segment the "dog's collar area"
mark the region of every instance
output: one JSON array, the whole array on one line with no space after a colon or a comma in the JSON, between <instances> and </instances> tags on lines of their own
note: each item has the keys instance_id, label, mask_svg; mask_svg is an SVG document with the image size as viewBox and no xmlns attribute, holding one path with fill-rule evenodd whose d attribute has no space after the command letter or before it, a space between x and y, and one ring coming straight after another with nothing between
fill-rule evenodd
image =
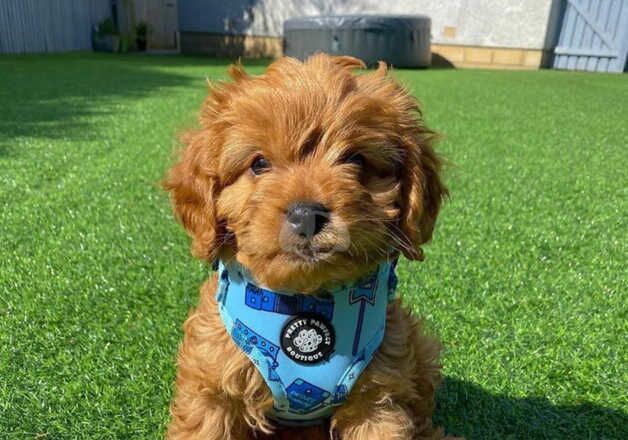
<instances>
[{"instance_id":1,"label":"dog's collar area","mask_svg":"<svg viewBox=\"0 0 628 440\"><path fill-rule=\"evenodd\" d=\"M388 281L390 298L395 296L397 285L396 266L398 262L398 257L379 264L377 268L371 273L354 282L344 283L340 283L336 286L325 289L321 289L316 292L306 294L298 291L282 290L276 290L270 289L258 283L250 273L247 268L235 260L221 261L223 260L215 260L212 264L212 270L218 272L220 276L227 267L228 269L227 275L236 273L243 281L257 289L272 292L276 294L296 296L305 296L315 298L323 298L341 295L353 289L359 288L363 290L377 277L380 272L382 267L387 267L390 275Z\"/></svg>"},{"instance_id":2,"label":"dog's collar area","mask_svg":"<svg viewBox=\"0 0 628 440\"><path fill-rule=\"evenodd\" d=\"M383 340L385 330L387 305L394 298L397 282L394 268L396 261L387 261L380 264L375 272L355 283L335 288L318 295L274 291L258 285L243 266L233 261L219 263L216 297L222 322L234 342L248 357L259 371L273 395L274 405L267 417L281 424L293 426L306 426L320 423L332 415L334 408L344 403L357 379L368 365Z\"/></svg>"}]
</instances>

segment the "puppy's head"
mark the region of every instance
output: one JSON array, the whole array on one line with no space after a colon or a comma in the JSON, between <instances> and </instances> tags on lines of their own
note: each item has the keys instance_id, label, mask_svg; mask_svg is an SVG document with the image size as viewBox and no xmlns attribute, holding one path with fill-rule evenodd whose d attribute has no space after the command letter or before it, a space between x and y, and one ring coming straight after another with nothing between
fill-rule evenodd
<instances>
[{"instance_id":1,"label":"puppy's head","mask_svg":"<svg viewBox=\"0 0 628 440\"><path fill-rule=\"evenodd\" d=\"M424 127L416 101L387 74L383 62L376 71L357 76L352 74L353 68L364 67L362 61L347 57L332 57L320 54L301 62L287 57L274 62L262 76L248 76L239 65L230 67L231 82L214 85L201 110L201 129L184 136L185 149L179 162L170 171L164 186L172 193L175 212L193 240L193 254L207 260L234 257L249 269L258 281L272 288L309 292L326 285L355 279L373 269L378 262L400 252L410 259L421 259L420 245L430 240L441 201L446 191L439 177L440 163L431 146L432 132Z\"/></svg>"}]
</instances>

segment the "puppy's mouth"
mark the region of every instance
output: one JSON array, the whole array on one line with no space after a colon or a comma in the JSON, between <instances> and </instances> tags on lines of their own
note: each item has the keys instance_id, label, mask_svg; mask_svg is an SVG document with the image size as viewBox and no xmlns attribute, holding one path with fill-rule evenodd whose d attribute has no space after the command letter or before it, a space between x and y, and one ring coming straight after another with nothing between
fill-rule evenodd
<instances>
[{"instance_id":1,"label":"puppy's mouth","mask_svg":"<svg viewBox=\"0 0 628 440\"><path fill-rule=\"evenodd\" d=\"M252 275L262 284L273 289L311 293L316 292L323 288L331 288L349 280L355 280L373 267L368 264L376 262L361 258L367 251L362 244L352 242L348 226L349 222L344 222L340 215L332 213L327 224L314 234L299 234L299 231L289 225L285 227L280 226L275 239L266 243L266 248L259 242L253 247L255 240L243 234L236 256L237 260L251 271ZM356 244L361 252L357 253Z\"/></svg>"},{"instance_id":2,"label":"puppy's mouth","mask_svg":"<svg viewBox=\"0 0 628 440\"><path fill-rule=\"evenodd\" d=\"M317 263L317 262L329 260L336 252L333 247L317 247L310 243L306 244L298 244L291 247L290 249L286 249L286 256L297 259L309 263Z\"/></svg>"},{"instance_id":3,"label":"puppy's mouth","mask_svg":"<svg viewBox=\"0 0 628 440\"><path fill-rule=\"evenodd\" d=\"M330 261L335 255L345 253L349 247L350 243L349 231L345 224L338 219L334 219L313 237L302 237L294 234L288 227L284 227L280 230L279 237L279 242L281 250L285 257L301 264L313 264Z\"/></svg>"}]
</instances>

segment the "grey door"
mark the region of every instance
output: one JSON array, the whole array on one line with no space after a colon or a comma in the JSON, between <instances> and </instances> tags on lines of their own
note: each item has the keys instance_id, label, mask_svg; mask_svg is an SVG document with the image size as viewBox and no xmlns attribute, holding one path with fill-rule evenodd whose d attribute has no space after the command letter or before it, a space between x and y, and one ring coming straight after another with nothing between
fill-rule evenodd
<instances>
[{"instance_id":1,"label":"grey door","mask_svg":"<svg viewBox=\"0 0 628 440\"><path fill-rule=\"evenodd\" d=\"M175 49L177 45L178 15L177 0L134 0L135 14L136 21L144 21L148 23L150 27L150 33L148 39L148 48L155 50L168 50Z\"/></svg>"}]
</instances>

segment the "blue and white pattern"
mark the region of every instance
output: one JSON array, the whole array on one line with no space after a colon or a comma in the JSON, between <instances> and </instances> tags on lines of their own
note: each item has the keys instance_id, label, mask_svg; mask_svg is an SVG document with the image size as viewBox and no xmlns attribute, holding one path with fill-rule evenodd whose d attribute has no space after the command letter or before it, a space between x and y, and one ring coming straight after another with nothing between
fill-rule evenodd
<instances>
[{"instance_id":1,"label":"blue and white pattern","mask_svg":"<svg viewBox=\"0 0 628 440\"><path fill-rule=\"evenodd\" d=\"M294 316L309 313L319 315L331 321L333 314L334 301L332 299L318 298L311 295L291 295L276 293L266 289L256 286L249 282L246 287L245 294L245 302L247 306L259 310Z\"/></svg>"},{"instance_id":2,"label":"blue and white pattern","mask_svg":"<svg viewBox=\"0 0 628 440\"><path fill-rule=\"evenodd\" d=\"M388 302L393 299L397 282L393 262L382 263L373 274L360 282L316 295L310 295L288 292L277 292L258 286L242 265L232 261L219 264L219 283L216 296L222 321L236 344L251 360L258 369L272 392L274 403L273 409L268 416L284 424L309 425L319 423L332 414L334 408L346 400L353 386L370 361L383 340L386 321L386 311ZM333 351L321 361L309 364L295 362L283 350L281 342L283 330L287 323L300 316L317 316L332 326L335 337ZM317 347L321 340L311 330L301 331L295 342L306 352Z\"/></svg>"}]
</instances>

